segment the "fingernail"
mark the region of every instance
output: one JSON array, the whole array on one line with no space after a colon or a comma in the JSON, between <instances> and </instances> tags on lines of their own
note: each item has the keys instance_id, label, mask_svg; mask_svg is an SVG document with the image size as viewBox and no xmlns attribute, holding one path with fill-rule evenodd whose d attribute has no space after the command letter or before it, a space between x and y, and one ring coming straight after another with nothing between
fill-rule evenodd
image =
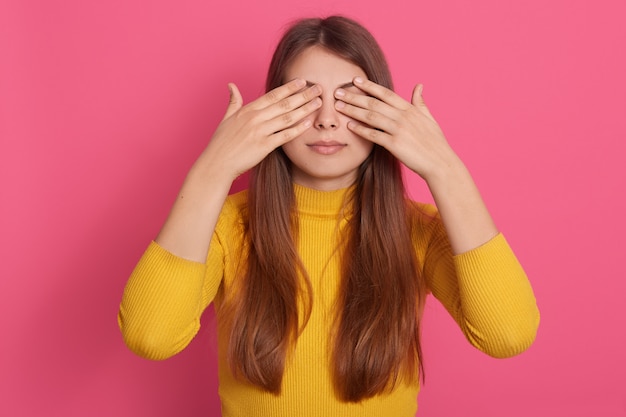
<instances>
[{"instance_id":1,"label":"fingernail","mask_svg":"<svg viewBox=\"0 0 626 417\"><path fill-rule=\"evenodd\" d=\"M322 100L318 97L316 97L313 101L313 106L316 107L316 108L321 106L322 102Z\"/></svg>"},{"instance_id":2,"label":"fingernail","mask_svg":"<svg viewBox=\"0 0 626 417\"><path fill-rule=\"evenodd\" d=\"M354 83L359 84L363 84L364 80L359 76L357 76L356 78L355 76Z\"/></svg>"},{"instance_id":3,"label":"fingernail","mask_svg":"<svg viewBox=\"0 0 626 417\"><path fill-rule=\"evenodd\" d=\"M339 101L336 101L335 106L337 109L343 109L345 106L345 102L341 101L337 100Z\"/></svg>"},{"instance_id":4,"label":"fingernail","mask_svg":"<svg viewBox=\"0 0 626 417\"><path fill-rule=\"evenodd\" d=\"M335 91L335 96L339 98L341 98L345 96L345 90L344 90L340 88Z\"/></svg>"},{"instance_id":5,"label":"fingernail","mask_svg":"<svg viewBox=\"0 0 626 417\"><path fill-rule=\"evenodd\" d=\"M296 86L298 87L302 87L306 85L306 81L302 79L296 79L295 82L296 82Z\"/></svg>"}]
</instances>

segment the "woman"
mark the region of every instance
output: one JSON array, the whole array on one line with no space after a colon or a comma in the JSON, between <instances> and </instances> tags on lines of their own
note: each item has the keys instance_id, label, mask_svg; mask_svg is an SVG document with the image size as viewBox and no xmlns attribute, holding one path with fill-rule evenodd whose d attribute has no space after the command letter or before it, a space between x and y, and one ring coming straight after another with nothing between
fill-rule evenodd
<instances>
[{"instance_id":1,"label":"woman","mask_svg":"<svg viewBox=\"0 0 626 417\"><path fill-rule=\"evenodd\" d=\"M170 214L155 241L150 244L128 282L120 308L119 323L129 348L150 359L165 359L183 350L199 330L200 316L209 303L214 302L218 321L220 395L223 416L337 416L415 416L420 376L423 372L419 327L426 295L430 292L443 303L472 345L494 357L508 357L522 352L532 344L540 318L529 281L502 235L498 232L468 172L451 148L422 100L422 85L416 86L410 103L395 94L384 57L373 37L360 24L343 17L300 20L285 33L275 52L268 72L266 94L245 106L236 85L230 84L231 98L224 118L209 143L188 174ZM437 208L407 200L399 163L423 177L434 197ZM250 190L228 196L232 181L252 168Z\"/></svg>"}]
</instances>

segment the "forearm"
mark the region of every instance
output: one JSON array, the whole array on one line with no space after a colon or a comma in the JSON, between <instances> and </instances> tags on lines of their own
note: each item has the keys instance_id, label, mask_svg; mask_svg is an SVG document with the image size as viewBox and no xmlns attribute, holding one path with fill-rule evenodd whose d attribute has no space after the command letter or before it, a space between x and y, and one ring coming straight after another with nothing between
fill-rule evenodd
<instances>
[{"instance_id":1,"label":"forearm","mask_svg":"<svg viewBox=\"0 0 626 417\"><path fill-rule=\"evenodd\" d=\"M164 359L178 353L192 340L199 328L202 311L215 298L223 272L221 265L223 254L219 239L214 231L230 186L228 181L215 173L213 164L202 155L190 171L169 216L157 238L148 248L138 263L126 286L118 317L121 330L128 346L139 355L152 359Z\"/></svg>"},{"instance_id":2,"label":"forearm","mask_svg":"<svg viewBox=\"0 0 626 417\"><path fill-rule=\"evenodd\" d=\"M234 177L212 160L210 154L206 152L198 159L187 176L167 219L155 240L161 247L174 254L188 260L204 263L209 249L209 245L220 213L233 181Z\"/></svg>"},{"instance_id":3,"label":"forearm","mask_svg":"<svg viewBox=\"0 0 626 417\"><path fill-rule=\"evenodd\" d=\"M429 176L426 180L442 219L452 248L453 254L458 255L478 247L487 242L498 234L498 230L468 170L459 158L450 151L450 155L435 173Z\"/></svg>"},{"instance_id":4,"label":"forearm","mask_svg":"<svg viewBox=\"0 0 626 417\"><path fill-rule=\"evenodd\" d=\"M436 286L433 291L455 318L466 336L474 346L493 356L500 357L512 356L526 349L534 340L539 320L539 316L533 292L525 273L505 239L498 231L469 172L456 155L451 152L440 165L443 169L437 169L435 175L429 176L427 181L436 203L454 259L454 266L440 263L441 271L433 272L437 277L431 284Z\"/></svg>"}]
</instances>

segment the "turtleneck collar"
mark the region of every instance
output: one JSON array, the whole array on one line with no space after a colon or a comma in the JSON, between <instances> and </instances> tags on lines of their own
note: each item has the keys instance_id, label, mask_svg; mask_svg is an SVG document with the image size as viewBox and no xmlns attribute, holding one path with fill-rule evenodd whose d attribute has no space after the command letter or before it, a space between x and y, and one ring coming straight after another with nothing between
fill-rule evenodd
<instances>
[{"instance_id":1,"label":"turtleneck collar","mask_svg":"<svg viewBox=\"0 0 626 417\"><path fill-rule=\"evenodd\" d=\"M331 191L322 191L302 186L294 183L294 191L297 207L297 211L302 214L310 214L336 217L345 209L346 199L350 191L354 189L354 186Z\"/></svg>"}]
</instances>

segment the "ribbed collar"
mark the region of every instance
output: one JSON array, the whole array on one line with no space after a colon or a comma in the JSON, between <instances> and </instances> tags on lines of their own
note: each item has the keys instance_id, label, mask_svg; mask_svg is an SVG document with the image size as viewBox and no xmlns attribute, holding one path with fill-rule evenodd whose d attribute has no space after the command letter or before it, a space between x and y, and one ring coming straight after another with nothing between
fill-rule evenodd
<instances>
[{"instance_id":1,"label":"ribbed collar","mask_svg":"<svg viewBox=\"0 0 626 417\"><path fill-rule=\"evenodd\" d=\"M346 198L350 192L354 187L345 188L331 191L322 191L308 188L294 183L294 190L297 207L297 211L301 214L312 214L318 216L324 216L337 217L340 213L345 212Z\"/></svg>"}]
</instances>

